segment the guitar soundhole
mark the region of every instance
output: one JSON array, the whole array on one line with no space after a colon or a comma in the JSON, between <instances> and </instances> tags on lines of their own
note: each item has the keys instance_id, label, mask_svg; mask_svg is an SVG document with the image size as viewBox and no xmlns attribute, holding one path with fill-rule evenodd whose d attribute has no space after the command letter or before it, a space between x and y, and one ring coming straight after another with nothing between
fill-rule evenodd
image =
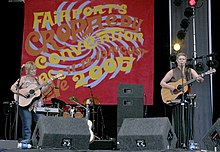
<instances>
[{"instance_id":1,"label":"guitar soundhole","mask_svg":"<svg viewBox=\"0 0 220 152\"><path fill-rule=\"evenodd\" d=\"M34 94L35 91L33 89L29 91L29 94Z\"/></svg>"},{"instance_id":2,"label":"guitar soundhole","mask_svg":"<svg viewBox=\"0 0 220 152\"><path fill-rule=\"evenodd\" d=\"M173 91L174 94L178 94L180 91L181 90L175 89Z\"/></svg>"},{"instance_id":3,"label":"guitar soundhole","mask_svg":"<svg viewBox=\"0 0 220 152\"><path fill-rule=\"evenodd\" d=\"M181 84L180 86L179 84L177 87L177 90L181 90L182 88Z\"/></svg>"}]
</instances>

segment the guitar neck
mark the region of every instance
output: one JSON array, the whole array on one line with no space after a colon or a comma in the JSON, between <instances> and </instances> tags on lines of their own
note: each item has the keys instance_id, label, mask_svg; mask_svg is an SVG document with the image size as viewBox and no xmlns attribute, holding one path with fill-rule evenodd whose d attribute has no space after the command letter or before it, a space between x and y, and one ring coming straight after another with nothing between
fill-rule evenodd
<instances>
[{"instance_id":1,"label":"guitar neck","mask_svg":"<svg viewBox=\"0 0 220 152\"><path fill-rule=\"evenodd\" d=\"M194 78L186 82L183 86L185 86L195 81L196 80L198 79L196 78ZM212 74L207 72L205 73L200 74L201 77L203 77L209 74Z\"/></svg>"},{"instance_id":2,"label":"guitar neck","mask_svg":"<svg viewBox=\"0 0 220 152\"><path fill-rule=\"evenodd\" d=\"M192 79L183 84L183 87L188 85L192 83L197 79L195 78Z\"/></svg>"},{"instance_id":3,"label":"guitar neck","mask_svg":"<svg viewBox=\"0 0 220 152\"><path fill-rule=\"evenodd\" d=\"M49 80L54 81L53 80L62 76L64 75L60 74L57 74L57 75L52 77L47 81L42 84L38 86L34 89L32 90L37 91L39 89L40 89L44 86L48 84Z\"/></svg>"},{"instance_id":4,"label":"guitar neck","mask_svg":"<svg viewBox=\"0 0 220 152\"><path fill-rule=\"evenodd\" d=\"M34 91L38 91L37 90L42 88L44 86L48 84L49 80L53 81L56 77L53 77L51 78L47 81L40 85L35 88Z\"/></svg>"},{"instance_id":5,"label":"guitar neck","mask_svg":"<svg viewBox=\"0 0 220 152\"><path fill-rule=\"evenodd\" d=\"M40 89L48 83L48 81L44 82L44 83L40 85L35 88L34 87L34 91L38 91L36 90Z\"/></svg>"}]
</instances>

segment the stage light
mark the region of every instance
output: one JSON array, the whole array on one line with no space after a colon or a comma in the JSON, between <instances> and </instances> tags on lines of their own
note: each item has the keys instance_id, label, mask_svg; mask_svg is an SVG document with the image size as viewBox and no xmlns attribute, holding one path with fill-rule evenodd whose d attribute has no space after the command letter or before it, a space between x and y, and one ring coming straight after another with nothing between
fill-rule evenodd
<instances>
[{"instance_id":1,"label":"stage light","mask_svg":"<svg viewBox=\"0 0 220 152\"><path fill-rule=\"evenodd\" d=\"M195 7L197 5L197 1L199 0L188 0L188 5L191 7Z\"/></svg>"},{"instance_id":2,"label":"stage light","mask_svg":"<svg viewBox=\"0 0 220 152\"><path fill-rule=\"evenodd\" d=\"M181 40L185 38L186 32L184 30L180 30L179 32L178 30L177 37L180 41Z\"/></svg>"},{"instance_id":3,"label":"stage light","mask_svg":"<svg viewBox=\"0 0 220 152\"><path fill-rule=\"evenodd\" d=\"M180 6L182 2L182 0L174 0L173 2L175 6Z\"/></svg>"},{"instance_id":4,"label":"stage light","mask_svg":"<svg viewBox=\"0 0 220 152\"><path fill-rule=\"evenodd\" d=\"M204 72L205 68L203 63L202 62L198 62L195 66L195 70L199 73L200 73Z\"/></svg>"},{"instance_id":5,"label":"stage light","mask_svg":"<svg viewBox=\"0 0 220 152\"><path fill-rule=\"evenodd\" d=\"M206 63L207 66L212 68L216 68L214 69L218 68L218 63L219 65L218 61L214 59L215 60L208 60Z\"/></svg>"},{"instance_id":6,"label":"stage light","mask_svg":"<svg viewBox=\"0 0 220 152\"><path fill-rule=\"evenodd\" d=\"M189 7L187 7L184 12L184 14L187 18L191 18L189 17L193 16L194 12L193 8Z\"/></svg>"},{"instance_id":7,"label":"stage light","mask_svg":"<svg viewBox=\"0 0 220 152\"><path fill-rule=\"evenodd\" d=\"M191 62L187 63L186 62L186 67L191 68L195 69L194 68L194 64Z\"/></svg>"},{"instance_id":8,"label":"stage light","mask_svg":"<svg viewBox=\"0 0 220 152\"><path fill-rule=\"evenodd\" d=\"M176 62L176 53L171 53L169 58L171 62Z\"/></svg>"},{"instance_id":9,"label":"stage light","mask_svg":"<svg viewBox=\"0 0 220 152\"><path fill-rule=\"evenodd\" d=\"M182 20L180 24L181 28L185 29L186 30L190 23L189 20L185 18L185 19Z\"/></svg>"},{"instance_id":10,"label":"stage light","mask_svg":"<svg viewBox=\"0 0 220 152\"><path fill-rule=\"evenodd\" d=\"M178 51L177 52L181 49L181 44L179 43L175 43L173 46L174 51Z\"/></svg>"}]
</instances>

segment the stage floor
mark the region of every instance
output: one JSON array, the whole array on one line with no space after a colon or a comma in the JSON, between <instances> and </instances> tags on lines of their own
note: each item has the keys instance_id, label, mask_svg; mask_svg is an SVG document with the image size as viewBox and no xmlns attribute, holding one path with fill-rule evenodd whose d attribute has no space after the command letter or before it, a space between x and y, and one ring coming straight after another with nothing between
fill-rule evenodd
<instances>
[{"instance_id":1,"label":"stage floor","mask_svg":"<svg viewBox=\"0 0 220 152\"><path fill-rule=\"evenodd\" d=\"M175 149L156 150L152 149L134 150L121 150L116 148L114 144L110 141L108 140L104 140L94 141L94 143L90 145L88 150L82 149L77 149L79 150L74 149L60 148L48 148L36 149L38 148L23 149L17 148L18 142L19 141L13 140L0 140L0 152L88 152L86 151L91 152L118 152L116 151L123 152L127 151L134 152L172 152L176 152L189 151L191 150L177 148ZM200 152L213 152L215 151L203 150L195 150L193 151Z\"/></svg>"}]
</instances>

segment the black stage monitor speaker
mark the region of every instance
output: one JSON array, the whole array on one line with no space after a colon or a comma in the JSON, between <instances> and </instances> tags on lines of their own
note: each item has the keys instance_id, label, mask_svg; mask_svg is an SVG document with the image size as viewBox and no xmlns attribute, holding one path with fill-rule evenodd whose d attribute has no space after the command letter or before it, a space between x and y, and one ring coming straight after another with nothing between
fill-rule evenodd
<instances>
[{"instance_id":1,"label":"black stage monitor speaker","mask_svg":"<svg viewBox=\"0 0 220 152\"><path fill-rule=\"evenodd\" d=\"M89 149L89 145L91 133L90 127L88 124L88 120L85 118L78 118L64 117L46 116L42 116L38 121L35 128L33 133L32 140L33 146L40 148L65 148L77 150L87 150Z\"/></svg>"},{"instance_id":2,"label":"black stage monitor speaker","mask_svg":"<svg viewBox=\"0 0 220 152\"><path fill-rule=\"evenodd\" d=\"M119 131L117 139L118 145L118 149L128 151L135 150L133 151L142 150L165 150L169 148L176 148L177 138L169 120L167 117L159 117L157 118L128 118L124 119L123 123Z\"/></svg>"},{"instance_id":3,"label":"black stage monitor speaker","mask_svg":"<svg viewBox=\"0 0 220 152\"><path fill-rule=\"evenodd\" d=\"M117 113L117 126L119 127L121 126L124 119L127 118L143 118L144 116L144 86L140 84L119 84L118 87L118 94Z\"/></svg>"},{"instance_id":4,"label":"black stage monitor speaker","mask_svg":"<svg viewBox=\"0 0 220 152\"><path fill-rule=\"evenodd\" d=\"M218 152L219 150L220 152L220 118L219 118L208 131L202 139L202 140L204 143L204 144L208 151L209 150L215 151L216 148Z\"/></svg>"},{"instance_id":5,"label":"black stage monitor speaker","mask_svg":"<svg viewBox=\"0 0 220 152\"><path fill-rule=\"evenodd\" d=\"M122 97L137 98L143 98L144 96L144 85L142 84L119 84L118 87L118 97Z\"/></svg>"},{"instance_id":6,"label":"black stage monitor speaker","mask_svg":"<svg viewBox=\"0 0 220 152\"><path fill-rule=\"evenodd\" d=\"M121 126L124 119L127 118L143 118L144 116L144 102L143 98L139 98L123 97L118 97L117 114L117 126Z\"/></svg>"},{"instance_id":7,"label":"black stage monitor speaker","mask_svg":"<svg viewBox=\"0 0 220 152\"><path fill-rule=\"evenodd\" d=\"M16 140L0 140L0 152L1 152L1 149L6 149L4 150L9 149L16 149L18 145L18 141Z\"/></svg>"}]
</instances>

